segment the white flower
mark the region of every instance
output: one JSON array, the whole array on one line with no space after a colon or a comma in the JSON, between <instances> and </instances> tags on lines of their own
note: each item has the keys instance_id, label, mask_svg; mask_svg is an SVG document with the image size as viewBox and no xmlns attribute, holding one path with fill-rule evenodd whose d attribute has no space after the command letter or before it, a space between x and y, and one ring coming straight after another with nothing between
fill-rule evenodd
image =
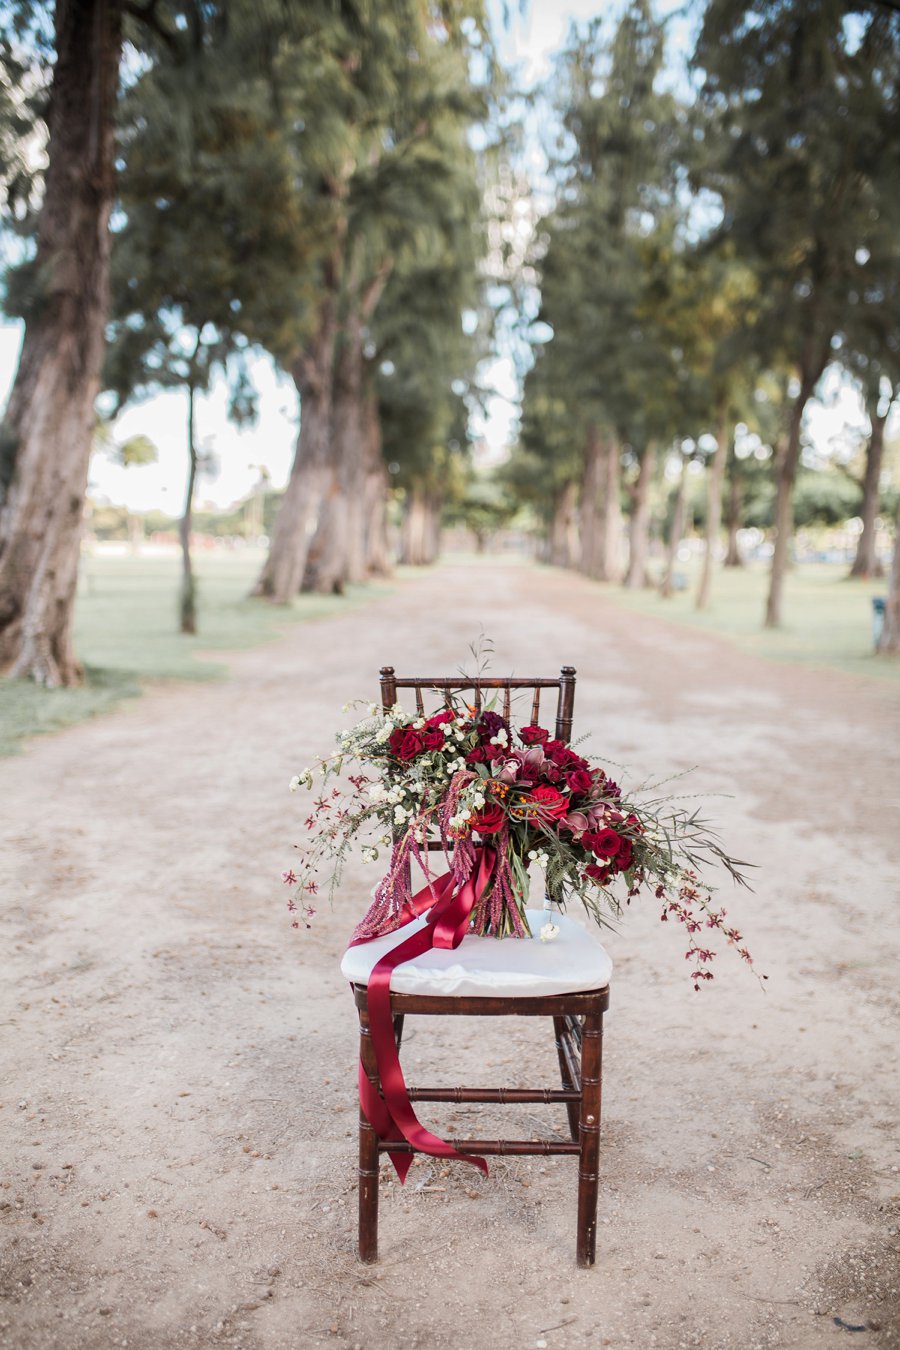
<instances>
[{"instance_id":1,"label":"white flower","mask_svg":"<svg viewBox=\"0 0 900 1350\"><path fill-rule=\"evenodd\" d=\"M368 704L368 711L370 715L374 715L378 714L381 710L379 705L373 702Z\"/></svg>"},{"instance_id":2,"label":"white flower","mask_svg":"<svg viewBox=\"0 0 900 1350\"><path fill-rule=\"evenodd\" d=\"M454 729L451 723L447 722L441 724L441 730L445 737L450 737Z\"/></svg>"},{"instance_id":3,"label":"white flower","mask_svg":"<svg viewBox=\"0 0 900 1350\"><path fill-rule=\"evenodd\" d=\"M292 793L297 791L301 785L302 780L301 780L300 776L295 776L291 778L289 785L289 789Z\"/></svg>"},{"instance_id":4,"label":"white flower","mask_svg":"<svg viewBox=\"0 0 900 1350\"><path fill-rule=\"evenodd\" d=\"M403 824L408 817L409 813L406 809L399 805L396 805L394 811L394 821L398 824Z\"/></svg>"},{"instance_id":5,"label":"white flower","mask_svg":"<svg viewBox=\"0 0 900 1350\"><path fill-rule=\"evenodd\" d=\"M412 723L413 729L420 730L425 726L425 718L419 718Z\"/></svg>"},{"instance_id":6,"label":"white flower","mask_svg":"<svg viewBox=\"0 0 900 1350\"><path fill-rule=\"evenodd\" d=\"M545 943L555 940L558 936L560 931L559 927L551 921L543 926L540 930L539 936L541 941Z\"/></svg>"},{"instance_id":7,"label":"white flower","mask_svg":"<svg viewBox=\"0 0 900 1350\"><path fill-rule=\"evenodd\" d=\"M361 855L363 862L373 862L378 860L378 850L372 846L367 848L363 848Z\"/></svg>"},{"instance_id":8,"label":"white flower","mask_svg":"<svg viewBox=\"0 0 900 1350\"><path fill-rule=\"evenodd\" d=\"M369 795L372 802L377 803L384 801L387 794L385 789L382 783L377 782L370 785L369 790Z\"/></svg>"}]
</instances>

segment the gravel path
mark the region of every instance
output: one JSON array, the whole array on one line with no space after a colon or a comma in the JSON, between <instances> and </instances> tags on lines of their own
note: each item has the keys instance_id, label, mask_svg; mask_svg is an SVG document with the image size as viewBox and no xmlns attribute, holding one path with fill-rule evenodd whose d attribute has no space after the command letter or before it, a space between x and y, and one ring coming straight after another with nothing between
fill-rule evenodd
<instances>
[{"instance_id":1,"label":"gravel path","mask_svg":"<svg viewBox=\"0 0 900 1350\"><path fill-rule=\"evenodd\" d=\"M0 1344L22 1350L197 1347L297 1350L315 1346L452 1350L598 1346L719 1350L843 1345L849 1329L857 1346L900 1346L900 1153L897 1142L898 700L879 683L754 661L712 638L620 611L580 577L493 562L489 571L453 563L406 582L367 610L295 627L276 643L235 657L226 682L158 688L114 714L32 744L21 758L0 761L0 947L4 954L0 1107ZM290 930L277 878L301 832L301 803L286 792L288 778L329 745L346 699L375 694L378 667L387 661L414 673L453 672L483 625L496 646L496 672L553 673L563 661L577 666L576 730L593 732L590 750L630 767L632 780L698 766L687 791L730 794L708 803L731 850L760 864L754 892L722 895L769 979L765 991L726 954L711 987L692 992L680 934L642 903L609 943L616 965L607 1029L598 1266L574 1268L575 1168L569 1159L496 1159L489 1178L419 1159L403 1189L384 1174L379 1267L355 1262L355 1013L338 971L339 954L376 877L355 867L332 914L325 905L312 932ZM537 1025L461 1023L451 1046L426 1019L407 1028L408 1078L453 1081L556 1079L552 1038ZM447 1109L438 1118L443 1131L545 1135L564 1126L556 1108Z\"/></svg>"}]
</instances>

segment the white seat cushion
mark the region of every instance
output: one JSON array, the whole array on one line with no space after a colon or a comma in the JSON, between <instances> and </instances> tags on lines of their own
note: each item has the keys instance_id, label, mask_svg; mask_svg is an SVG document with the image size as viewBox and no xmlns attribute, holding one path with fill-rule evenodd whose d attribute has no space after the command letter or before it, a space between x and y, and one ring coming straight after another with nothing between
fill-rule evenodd
<instances>
[{"instance_id":1,"label":"white seat cushion","mask_svg":"<svg viewBox=\"0 0 900 1350\"><path fill-rule=\"evenodd\" d=\"M467 935L456 950L434 949L396 968L391 975L391 991L407 994L482 997L537 997L600 989L609 983L613 964L595 931L554 910L552 916L539 909L528 909L527 914L534 939L501 939ZM378 960L427 922L423 915L397 932L348 949L341 962L342 975L353 984L367 985L372 970ZM550 942L539 941L540 928L551 918L560 929L558 936Z\"/></svg>"}]
</instances>

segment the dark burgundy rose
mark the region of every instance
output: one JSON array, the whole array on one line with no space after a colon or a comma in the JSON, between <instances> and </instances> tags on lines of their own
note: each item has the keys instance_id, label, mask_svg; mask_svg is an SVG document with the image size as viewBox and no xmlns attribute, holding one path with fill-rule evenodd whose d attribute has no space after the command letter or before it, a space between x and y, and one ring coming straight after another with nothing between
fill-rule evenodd
<instances>
[{"instance_id":1,"label":"dark burgundy rose","mask_svg":"<svg viewBox=\"0 0 900 1350\"><path fill-rule=\"evenodd\" d=\"M607 867L604 868L592 863L585 868L585 874L602 885L607 883L610 878L610 869Z\"/></svg>"},{"instance_id":2,"label":"dark burgundy rose","mask_svg":"<svg viewBox=\"0 0 900 1350\"><path fill-rule=\"evenodd\" d=\"M633 846L631 840L623 839L619 850L615 857L615 867L618 872L624 872L630 867L633 859Z\"/></svg>"},{"instance_id":3,"label":"dark burgundy rose","mask_svg":"<svg viewBox=\"0 0 900 1350\"><path fill-rule=\"evenodd\" d=\"M621 796L621 789L613 780L607 779L603 788L604 796L611 799L619 799Z\"/></svg>"},{"instance_id":4,"label":"dark burgundy rose","mask_svg":"<svg viewBox=\"0 0 900 1350\"><path fill-rule=\"evenodd\" d=\"M574 795L585 794L589 792L594 784L590 773L584 769L578 768L566 774L566 781L570 791Z\"/></svg>"},{"instance_id":5,"label":"dark burgundy rose","mask_svg":"<svg viewBox=\"0 0 900 1350\"><path fill-rule=\"evenodd\" d=\"M428 729L439 727L446 723L454 720L455 714L451 709L446 709L428 718L425 725Z\"/></svg>"},{"instance_id":6,"label":"dark burgundy rose","mask_svg":"<svg viewBox=\"0 0 900 1350\"><path fill-rule=\"evenodd\" d=\"M477 746L470 751L465 756L466 763L471 765L485 762L487 758L486 747L482 746Z\"/></svg>"},{"instance_id":7,"label":"dark burgundy rose","mask_svg":"<svg viewBox=\"0 0 900 1350\"><path fill-rule=\"evenodd\" d=\"M530 807L539 807L541 815L555 819L559 819L568 812L568 803L564 796L552 784L539 784L531 790L526 800Z\"/></svg>"},{"instance_id":8,"label":"dark burgundy rose","mask_svg":"<svg viewBox=\"0 0 900 1350\"><path fill-rule=\"evenodd\" d=\"M391 752L402 761L409 761L415 758L423 749L423 738L418 731L408 728L398 728L390 735L389 744Z\"/></svg>"},{"instance_id":9,"label":"dark burgundy rose","mask_svg":"<svg viewBox=\"0 0 900 1350\"><path fill-rule=\"evenodd\" d=\"M527 745L546 743L550 738L548 731L536 725L530 725L521 728L519 735L522 742Z\"/></svg>"},{"instance_id":10,"label":"dark burgundy rose","mask_svg":"<svg viewBox=\"0 0 900 1350\"><path fill-rule=\"evenodd\" d=\"M479 738L488 740L496 735L502 729L509 733L509 727L507 721L501 716L495 712L489 710L482 712L478 725Z\"/></svg>"},{"instance_id":11,"label":"dark burgundy rose","mask_svg":"<svg viewBox=\"0 0 900 1350\"><path fill-rule=\"evenodd\" d=\"M562 770L550 760L546 760L541 768L541 776L546 782L553 783L559 782L562 776Z\"/></svg>"},{"instance_id":12,"label":"dark burgundy rose","mask_svg":"<svg viewBox=\"0 0 900 1350\"><path fill-rule=\"evenodd\" d=\"M480 812L474 813L470 820L471 827L483 835L497 833L505 823L506 815L500 803L492 802L485 806Z\"/></svg>"},{"instance_id":13,"label":"dark burgundy rose","mask_svg":"<svg viewBox=\"0 0 900 1350\"><path fill-rule=\"evenodd\" d=\"M494 761L500 759L505 759L508 754L508 750L504 747L499 745L484 744L483 747L487 761Z\"/></svg>"},{"instance_id":14,"label":"dark burgundy rose","mask_svg":"<svg viewBox=\"0 0 900 1350\"><path fill-rule=\"evenodd\" d=\"M612 828L603 828L592 837L592 849L599 857L611 857L617 855L623 842L619 835Z\"/></svg>"},{"instance_id":15,"label":"dark burgundy rose","mask_svg":"<svg viewBox=\"0 0 900 1350\"><path fill-rule=\"evenodd\" d=\"M442 732L437 729L425 731L422 737L424 748L427 750L434 750L443 749L445 742L445 738Z\"/></svg>"}]
</instances>

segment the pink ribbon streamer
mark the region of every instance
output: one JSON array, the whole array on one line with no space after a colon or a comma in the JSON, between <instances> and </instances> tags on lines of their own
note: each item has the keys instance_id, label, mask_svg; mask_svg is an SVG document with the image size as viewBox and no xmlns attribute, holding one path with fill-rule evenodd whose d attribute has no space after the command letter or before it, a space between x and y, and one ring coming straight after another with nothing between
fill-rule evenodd
<instances>
[{"instance_id":1,"label":"pink ribbon streamer","mask_svg":"<svg viewBox=\"0 0 900 1350\"><path fill-rule=\"evenodd\" d=\"M383 1096L378 1092L359 1062L359 1090L362 1109L381 1140L387 1143L403 1138L419 1153L467 1162L489 1175L485 1159L460 1153L449 1143L425 1129L414 1114L400 1063L394 1032L390 995L391 974L398 966L434 948L456 949L467 932L472 910L493 877L497 853L483 846L476 875L471 875L457 891L453 876L448 873L420 890L405 907L412 911L408 923L427 911L427 923L380 958L371 972L368 987L368 1005L370 1029ZM387 1150L401 1183L405 1180L414 1155ZM364 937L351 942L351 947L370 940Z\"/></svg>"}]
</instances>

